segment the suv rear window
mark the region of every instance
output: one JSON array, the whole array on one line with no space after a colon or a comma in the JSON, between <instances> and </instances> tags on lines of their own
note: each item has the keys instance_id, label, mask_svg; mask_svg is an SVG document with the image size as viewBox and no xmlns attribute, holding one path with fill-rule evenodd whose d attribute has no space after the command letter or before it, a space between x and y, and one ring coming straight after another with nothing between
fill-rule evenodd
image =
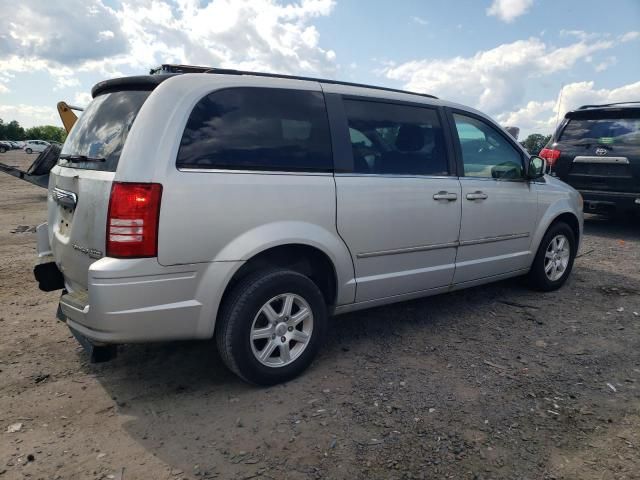
<instances>
[{"instance_id":1,"label":"suv rear window","mask_svg":"<svg viewBox=\"0 0 640 480\"><path fill-rule=\"evenodd\" d=\"M209 94L196 104L187 123L182 139L177 159L177 168L274 170L279 171L332 171L332 157L328 122L323 95L319 92L264 88L246 88L240 87L222 90Z\"/></svg>"},{"instance_id":2,"label":"suv rear window","mask_svg":"<svg viewBox=\"0 0 640 480\"><path fill-rule=\"evenodd\" d=\"M588 117L570 118L567 124L563 130L559 140L572 143L577 142L592 141L602 144L625 144L629 145L640 146L640 112L620 114L620 112L602 114L595 118L595 112Z\"/></svg>"},{"instance_id":3,"label":"suv rear window","mask_svg":"<svg viewBox=\"0 0 640 480\"><path fill-rule=\"evenodd\" d=\"M65 142L60 155L59 165L77 168L115 172L123 148L129 131L140 109L151 92L147 91L122 91L100 95L93 100L82 114L74 126ZM91 161L79 161L78 157L87 156ZM69 155L73 159L63 159Z\"/></svg>"}]
</instances>

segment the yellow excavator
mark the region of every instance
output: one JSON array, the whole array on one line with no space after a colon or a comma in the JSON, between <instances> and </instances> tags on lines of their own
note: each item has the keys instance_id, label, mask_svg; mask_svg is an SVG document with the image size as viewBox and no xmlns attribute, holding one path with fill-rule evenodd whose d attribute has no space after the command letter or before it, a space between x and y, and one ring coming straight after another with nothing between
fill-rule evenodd
<instances>
[{"instance_id":1,"label":"yellow excavator","mask_svg":"<svg viewBox=\"0 0 640 480\"><path fill-rule=\"evenodd\" d=\"M51 144L48 148L41 152L26 171L21 170L17 167L0 162L0 171L21 179L33 184L44 188L48 188L49 172L57 162L61 147L55 144ZM57 109L65 130L69 133L74 125L78 118L74 111L82 111L82 108L70 105L63 101L57 102Z\"/></svg>"},{"instance_id":2,"label":"yellow excavator","mask_svg":"<svg viewBox=\"0 0 640 480\"><path fill-rule=\"evenodd\" d=\"M74 111L83 111L81 107L72 106L63 101L57 102L57 109L65 130L66 130L68 134L78 118Z\"/></svg>"}]
</instances>

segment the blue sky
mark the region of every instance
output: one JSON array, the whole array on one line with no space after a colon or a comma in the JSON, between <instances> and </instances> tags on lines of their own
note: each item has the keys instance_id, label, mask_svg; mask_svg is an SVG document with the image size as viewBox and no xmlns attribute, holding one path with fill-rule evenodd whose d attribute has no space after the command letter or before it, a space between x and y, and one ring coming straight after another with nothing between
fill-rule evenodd
<instances>
[{"instance_id":1,"label":"blue sky","mask_svg":"<svg viewBox=\"0 0 640 480\"><path fill-rule=\"evenodd\" d=\"M45 123L60 124L54 106L59 99L86 105L92 84L109 77L146 73L149 67L164 62L180 62L328 77L422 91L479 108L505 124L521 126L524 134L533 132L550 133L558 115L583 103L640 99L640 1L456 0L393 1L319 0L284 1L280 0L159 0L129 1L109 0L49 2L45 0L0 0L0 118L6 121L15 118L26 126ZM557 102L562 87L562 101Z\"/></svg>"}]
</instances>

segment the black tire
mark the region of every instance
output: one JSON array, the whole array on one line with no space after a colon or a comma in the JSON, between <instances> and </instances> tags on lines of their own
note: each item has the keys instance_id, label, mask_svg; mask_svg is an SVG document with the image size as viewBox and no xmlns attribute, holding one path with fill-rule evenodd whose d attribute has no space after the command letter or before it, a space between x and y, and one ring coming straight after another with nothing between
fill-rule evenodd
<instances>
[{"instance_id":1,"label":"black tire","mask_svg":"<svg viewBox=\"0 0 640 480\"><path fill-rule=\"evenodd\" d=\"M61 148L56 145L50 145L43 151L37 157L27 171L28 174L37 176L48 174L53 167L54 167L58 160Z\"/></svg>"},{"instance_id":2,"label":"black tire","mask_svg":"<svg viewBox=\"0 0 640 480\"><path fill-rule=\"evenodd\" d=\"M561 287L566 281L571 272L577 252L577 244L574 232L569 225L561 221L551 225L545 234L540 244L528 276L529 283L532 288L542 291L552 291ZM551 280L545 272L545 255L553 239L559 235L563 235L569 242L569 261L567 266L562 275L557 280Z\"/></svg>"},{"instance_id":3,"label":"black tire","mask_svg":"<svg viewBox=\"0 0 640 480\"><path fill-rule=\"evenodd\" d=\"M0 146L0 153L4 153L8 150L7 149L5 146Z\"/></svg>"},{"instance_id":4,"label":"black tire","mask_svg":"<svg viewBox=\"0 0 640 480\"><path fill-rule=\"evenodd\" d=\"M34 153L33 152L31 148L27 148L26 150L25 148L25 152L28 154Z\"/></svg>"},{"instance_id":5,"label":"black tire","mask_svg":"<svg viewBox=\"0 0 640 480\"><path fill-rule=\"evenodd\" d=\"M295 271L283 269L254 272L239 282L225 298L218 317L215 335L218 349L222 359L229 369L247 382L259 385L271 385L288 381L297 376L309 366L315 357L323 341L327 323L327 309L323 295L315 283L305 276ZM263 306L272 298L287 293L293 293L306 301L313 316L313 328L306 346L299 355L289 364L276 367L263 364L254 356L250 335L254 319Z\"/></svg>"}]
</instances>

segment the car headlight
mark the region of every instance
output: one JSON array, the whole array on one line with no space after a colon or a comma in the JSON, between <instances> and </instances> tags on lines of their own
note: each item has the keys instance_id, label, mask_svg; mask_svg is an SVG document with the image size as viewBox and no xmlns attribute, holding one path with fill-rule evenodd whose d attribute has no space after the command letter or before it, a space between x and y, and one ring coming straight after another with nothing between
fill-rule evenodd
<instances>
[{"instance_id":1,"label":"car headlight","mask_svg":"<svg viewBox=\"0 0 640 480\"><path fill-rule=\"evenodd\" d=\"M578 204L580 209L582 210L584 206L584 200L582 195L578 192Z\"/></svg>"}]
</instances>

